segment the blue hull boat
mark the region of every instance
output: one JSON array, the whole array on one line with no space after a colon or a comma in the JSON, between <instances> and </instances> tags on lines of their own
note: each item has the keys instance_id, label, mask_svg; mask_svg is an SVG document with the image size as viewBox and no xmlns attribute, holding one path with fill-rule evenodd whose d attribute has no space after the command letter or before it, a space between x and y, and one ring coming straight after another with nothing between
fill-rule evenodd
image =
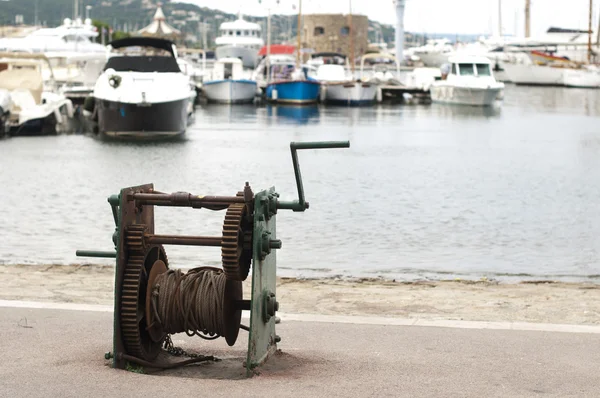
<instances>
[{"instance_id":1,"label":"blue hull boat","mask_svg":"<svg viewBox=\"0 0 600 398\"><path fill-rule=\"evenodd\" d=\"M266 97L268 101L287 104L310 104L318 102L320 91L320 84L318 81L310 80L291 80L289 81L282 81L270 83L266 87Z\"/></svg>"}]
</instances>

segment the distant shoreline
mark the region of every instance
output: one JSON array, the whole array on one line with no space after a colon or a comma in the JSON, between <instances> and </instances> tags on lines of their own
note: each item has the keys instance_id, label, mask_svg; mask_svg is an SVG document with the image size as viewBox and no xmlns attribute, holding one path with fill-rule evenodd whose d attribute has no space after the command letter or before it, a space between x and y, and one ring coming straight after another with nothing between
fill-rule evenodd
<instances>
[{"instance_id":1,"label":"distant shoreline","mask_svg":"<svg viewBox=\"0 0 600 398\"><path fill-rule=\"evenodd\" d=\"M304 314L380 316L417 319L528 322L567 324L600 324L600 284L583 282L576 283L545 281L526 281L511 283L486 280L472 281L467 280L398 282L376 278L297 278L279 277L277 288L277 295L282 312ZM114 266L108 265L1 265L0 270L0 300L24 300L69 303L112 305L114 298ZM249 295L250 278L244 282L244 295Z\"/></svg>"}]
</instances>

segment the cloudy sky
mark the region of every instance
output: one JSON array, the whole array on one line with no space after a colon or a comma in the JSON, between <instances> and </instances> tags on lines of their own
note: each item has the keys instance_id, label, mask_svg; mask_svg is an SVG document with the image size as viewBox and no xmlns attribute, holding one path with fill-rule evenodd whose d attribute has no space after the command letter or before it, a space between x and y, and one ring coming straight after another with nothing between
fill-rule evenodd
<instances>
[{"instance_id":1,"label":"cloudy sky","mask_svg":"<svg viewBox=\"0 0 600 398\"><path fill-rule=\"evenodd\" d=\"M407 30L446 33L488 33L497 31L498 21L498 0L406 0L405 26ZM532 0L532 34L542 33L550 26L587 29L589 0ZM258 0L177 0L235 13L240 12L249 15L266 15L266 4L275 4L277 0L263 0L261 5ZM352 0L353 12L368 15L371 19L390 24L395 22L395 9L392 0ZM502 19L503 31L507 34L523 34L523 13L525 0L502 0ZM348 11L349 0L302 0L303 13L344 13ZM280 0L278 6L274 7L273 13L294 13L292 6L298 4L298 0ZM594 31L597 26L597 15L600 8L600 1L596 0L594 15Z\"/></svg>"}]
</instances>

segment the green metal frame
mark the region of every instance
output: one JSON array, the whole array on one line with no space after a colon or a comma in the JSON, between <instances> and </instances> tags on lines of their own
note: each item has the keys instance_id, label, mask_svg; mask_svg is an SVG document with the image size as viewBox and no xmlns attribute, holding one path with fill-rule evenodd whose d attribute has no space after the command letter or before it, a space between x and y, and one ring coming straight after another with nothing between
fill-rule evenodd
<instances>
[{"instance_id":1,"label":"green metal frame","mask_svg":"<svg viewBox=\"0 0 600 398\"><path fill-rule=\"evenodd\" d=\"M290 210L302 212L309 208L309 204L305 199L304 191L298 158L297 150L308 149L349 148L349 141L342 142L316 142L290 143L290 147L298 194L298 200L288 201L279 201L279 195L274 188L257 193L254 198L252 282L248 347L246 362L247 375L252 377L255 368L265 362L276 350L279 339L275 331L275 314L279 306L276 297L276 252L272 249L280 249L282 245L276 236L276 216L278 209ZM115 283L113 353L125 352L121 336L120 317L120 294L127 254L124 249L125 226L133 223L148 225L150 234L154 232L154 206L144 206L143 211L135 208L135 202L127 200L127 196L134 193L154 191L152 183L139 186L122 189L119 195L113 195L108 198L115 223L115 230L113 237L115 252L79 250L75 253L79 256L111 258L116 258ZM113 355L113 367L126 368L126 362L119 356Z\"/></svg>"},{"instance_id":2,"label":"green metal frame","mask_svg":"<svg viewBox=\"0 0 600 398\"><path fill-rule=\"evenodd\" d=\"M262 191L255 195L255 202L253 240L252 283L249 333L247 357L246 361L247 375L250 376L254 373L253 369L262 364L272 354L276 351L275 317L267 313L266 304L268 300L274 300L276 296L276 252L271 250L270 246L265 247L265 242L276 241L276 217L269 208L273 200L276 196L275 189L271 187L270 191Z\"/></svg>"}]
</instances>

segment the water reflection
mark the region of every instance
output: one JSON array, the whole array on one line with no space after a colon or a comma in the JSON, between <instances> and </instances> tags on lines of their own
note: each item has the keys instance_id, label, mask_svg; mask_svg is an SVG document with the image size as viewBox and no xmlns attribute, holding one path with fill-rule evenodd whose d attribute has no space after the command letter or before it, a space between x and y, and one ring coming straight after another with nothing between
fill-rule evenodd
<instances>
[{"instance_id":1,"label":"water reflection","mask_svg":"<svg viewBox=\"0 0 600 398\"><path fill-rule=\"evenodd\" d=\"M590 89L551 87L533 87L519 86L508 84L505 91L505 106L518 108L522 110L527 110L547 112L555 112L581 114L588 116L600 116L600 99L599 90L594 89Z\"/></svg>"},{"instance_id":2,"label":"water reflection","mask_svg":"<svg viewBox=\"0 0 600 398\"><path fill-rule=\"evenodd\" d=\"M268 117L275 117L276 119L285 123L302 124L319 124L320 109L318 105L314 104L315 105L304 105L300 106L290 105L267 105L266 108Z\"/></svg>"},{"instance_id":3,"label":"water reflection","mask_svg":"<svg viewBox=\"0 0 600 398\"><path fill-rule=\"evenodd\" d=\"M431 110L428 112L435 112L436 115L447 118L464 119L476 119L499 118L502 112L502 107L498 105L486 107L457 105L449 104L434 104L431 105Z\"/></svg>"}]
</instances>

